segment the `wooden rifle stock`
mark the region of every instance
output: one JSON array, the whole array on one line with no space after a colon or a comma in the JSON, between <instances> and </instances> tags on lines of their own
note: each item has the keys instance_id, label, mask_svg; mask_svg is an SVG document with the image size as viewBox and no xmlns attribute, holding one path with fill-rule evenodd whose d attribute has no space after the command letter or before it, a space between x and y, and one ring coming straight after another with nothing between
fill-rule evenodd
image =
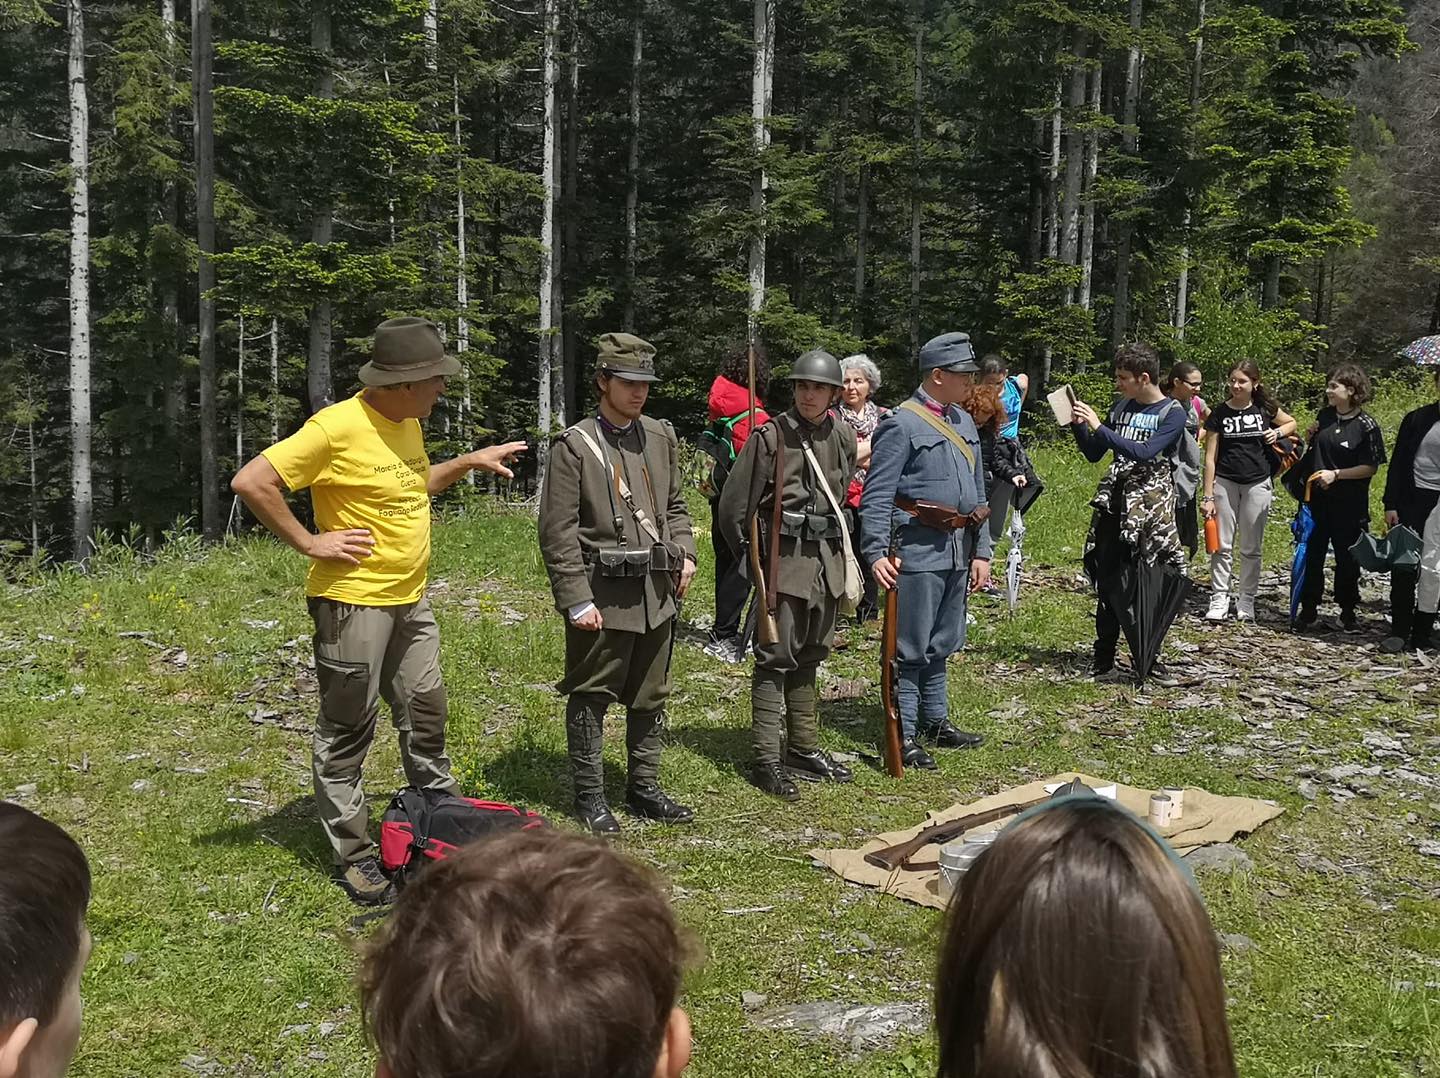
<instances>
[{"instance_id":1,"label":"wooden rifle stock","mask_svg":"<svg viewBox=\"0 0 1440 1078\"><path fill-rule=\"evenodd\" d=\"M967 815L954 820L930 825L908 841L865 854L864 858L867 863L887 871L903 870L923 871L935 868L935 862L913 865L908 864L909 858L928 845L942 845L955 839L972 829L1022 812L1050 799L1048 795L1030 801L1005 805Z\"/></svg>"},{"instance_id":2,"label":"wooden rifle stock","mask_svg":"<svg viewBox=\"0 0 1440 1078\"><path fill-rule=\"evenodd\" d=\"M751 514L748 524L748 559L751 578L755 591L754 602L756 613L755 630L759 643L767 645L777 643L779 635L769 588L764 570L761 549L758 510ZM753 437L756 429L756 410L757 406L755 350L753 336L748 344L748 405L749 427L747 437ZM780 501L780 491L777 486L775 493L776 506ZM778 532L771 537L778 544ZM777 445L777 454L782 448Z\"/></svg>"},{"instance_id":3,"label":"wooden rifle stock","mask_svg":"<svg viewBox=\"0 0 1440 1078\"><path fill-rule=\"evenodd\" d=\"M903 778L904 770L902 755L902 724L896 697L896 659L898 643L898 579L894 586L886 590L882 647L881 691L884 719L883 759L887 773L894 778ZM887 556L894 562L898 549L898 529L895 529Z\"/></svg>"}]
</instances>

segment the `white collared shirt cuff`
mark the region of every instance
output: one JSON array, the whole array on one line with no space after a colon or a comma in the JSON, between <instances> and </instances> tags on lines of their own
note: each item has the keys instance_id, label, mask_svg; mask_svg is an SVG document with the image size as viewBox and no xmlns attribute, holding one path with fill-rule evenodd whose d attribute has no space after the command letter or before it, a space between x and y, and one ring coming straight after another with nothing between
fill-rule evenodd
<instances>
[{"instance_id":1,"label":"white collared shirt cuff","mask_svg":"<svg viewBox=\"0 0 1440 1078\"><path fill-rule=\"evenodd\" d=\"M568 618L573 623L597 608L593 600L587 600L570 608L568 612Z\"/></svg>"}]
</instances>

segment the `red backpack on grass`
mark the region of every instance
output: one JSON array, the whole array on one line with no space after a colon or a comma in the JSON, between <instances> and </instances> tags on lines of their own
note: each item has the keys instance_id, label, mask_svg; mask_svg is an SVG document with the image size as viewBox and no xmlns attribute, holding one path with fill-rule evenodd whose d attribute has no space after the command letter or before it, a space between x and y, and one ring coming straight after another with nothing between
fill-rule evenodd
<instances>
[{"instance_id":1,"label":"red backpack on grass","mask_svg":"<svg viewBox=\"0 0 1440 1078\"><path fill-rule=\"evenodd\" d=\"M404 887L428 862L445 859L461 847L489 835L504 831L525 830L549 826L541 815L508 804L458 796L447 791L406 787L395 793L381 823L380 848L382 866L398 887Z\"/></svg>"}]
</instances>

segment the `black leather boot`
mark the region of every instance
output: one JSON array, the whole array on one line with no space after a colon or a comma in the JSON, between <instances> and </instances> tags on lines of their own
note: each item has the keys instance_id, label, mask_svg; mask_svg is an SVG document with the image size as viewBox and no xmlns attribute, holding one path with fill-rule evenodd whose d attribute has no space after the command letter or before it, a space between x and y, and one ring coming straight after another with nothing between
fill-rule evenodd
<instances>
[{"instance_id":1,"label":"black leather boot","mask_svg":"<svg viewBox=\"0 0 1440 1078\"><path fill-rule=\"evenodd\" d=\"M767 762L754 764L749 777L751 783L763 792L786 801L797 801L801 797L798 788L778 763Z\"/></svg>"},{"instance_id":2,"label":"black leather boot","mask_svg":"<svg viewBox=\"0 0 1440 1078\"><path fill-rule=\"evenodd\" d=\"M603 794L586 794L577 798L575 806L575 817L592 833L604 836L617 835L622 831Z\"/></svg>"},{"instance_id":3,"label":"black leather boot","mask_svg":"<svg viewBox=\"0 0 1440 1078\"><path fill-rule=\"evenodd\" d=\"M1429 650L1433 645L1433 632L1437 616L1436 613L1427 613L1416 609L1413 615L1408 645L1409 650Z\"/></svg>"},{"instance_id":4,"label":"black leather boot","mask_svg":"<svg viewBox=\"0 0 1440 1078\"><path fill-rule=\"evenodd\" d=\"M626 807L631 813L644 818L666 823L688 823L694 820L693 809L675 802L655 783L630 786L626 794Z\"/></svg>"},{"instance_id":5,"label":"black leather boot","mask_svg":"<svg viewBox=\"0 0 1440 1078\"><path fill-rule=\"evenodd\" d=\"M796 778L811 782L828 781L841 784L852 782L853 777L851 770L843 764L835 760L823 750L818 749L807 752L788 749L784 758L784 767Z\"/></svg>"},{"instance_id":6,"label":"black leather boot","mask_svg":"<svg viewBox=\"0 0 1440 1078\"><path fill-rule=\"evenodd\" d=\"M965 749L977 747L984 742L983 735L962 731L956 728L946 719L942 719L937 726L924 728L917 733L919 738L932 742L939 748L956 749Z\"/></svg>"},{"instance_id":7,"label":"black leather boot","mask_svg":"<svg viewBox=\"0 0 1440 1078\"><path fill-rule=\"evenodd\" d=\"M928 770L938 770L938 764L920 744L913 740L902 742L901 763L908 768L916 768Z\"/></svg>"}]
</instances>

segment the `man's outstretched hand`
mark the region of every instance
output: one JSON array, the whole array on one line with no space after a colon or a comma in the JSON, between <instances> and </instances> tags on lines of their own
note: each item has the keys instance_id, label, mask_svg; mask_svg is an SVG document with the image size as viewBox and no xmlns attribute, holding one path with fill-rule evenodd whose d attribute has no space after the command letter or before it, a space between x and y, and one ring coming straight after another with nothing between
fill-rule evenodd
<instances>
[{"instance_id":1,"label":"man's outstretched hand","mask_svg":"<svg viewBox=\"0 0 1440 1078\"><path fill-rule=\"evenodd\" d=\"M472 470L488 471L508 479L513 478L513 472L508 466L522 453L528 450L528 444L524 441L515 441L474 451L468 455L467 462Z\"/></svg>"}]
</instances>

